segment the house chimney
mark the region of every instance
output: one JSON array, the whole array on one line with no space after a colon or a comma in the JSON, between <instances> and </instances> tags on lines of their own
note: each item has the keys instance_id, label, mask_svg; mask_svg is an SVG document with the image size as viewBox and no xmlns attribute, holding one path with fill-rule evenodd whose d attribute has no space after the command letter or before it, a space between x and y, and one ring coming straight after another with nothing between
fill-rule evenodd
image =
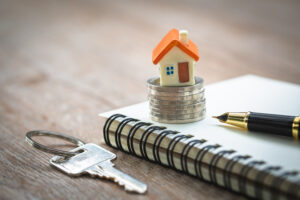
<instances>
[{"instance_id":1,"label":"house chimney","mask_svg":"<svg viewBox=\"0 0 300 200\"><path fill-rule=\"evenodd\" d=\"M186 30L180 30L179 33L179 40L184 43L187 44L188 44L188 31Z\"/></svg>"}]
</instances>

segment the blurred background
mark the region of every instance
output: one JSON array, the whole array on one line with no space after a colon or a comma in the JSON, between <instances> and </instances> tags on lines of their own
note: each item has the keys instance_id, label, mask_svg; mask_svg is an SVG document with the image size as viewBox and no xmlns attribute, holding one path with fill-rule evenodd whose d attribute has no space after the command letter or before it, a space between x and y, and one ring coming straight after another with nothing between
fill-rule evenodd
<instances>
[{"instance_id":1,"label":"blurred background","mask_svg":"<svg viewBox=\"0 0 300 200\"><path fill-rule=\"evenodd\" d=\"M24 141L24 132L34 129L41 129L65 132L88 142L100 143L102 133L100 128L104 121L99 122L98 113L147 100L146 79L158 75L158 67L152 64L152 50L168 31L173 28L188 30L190 39L199 47L200 59L196 64L196 75L204 78L206 85L247 74L253 74L294 83L300 84L300 0L190 0L178 1L163 0L159 1L123 0L106 1L94 0L0 0L0 147L1 157L0 196L9 199L37 198L56 199L65 195L72 195L70 199L86 197L92 199L104 190L103 197L119 199L120 195L124 197L133 198L120 190L111 190L112 184L103 184L87 179L71 180L62 173L49 173L50 167L45 168L48 158L33 151ZM151 189L146 197L154 199L161 198L180 198L179 193L184 194L187 199L244 199L231 193L196 180L190 177L120 152L114 151L118 156L116 163L129 174L134 174L138 177L147 177L142 173L151 173L157 179L149 177L146 181ZM67 187L64 181L72 182L72 187ZM194 180L197 184L186 186ZM181 181L177 182L177 176Z\"/></svg>"},{"instance_id":2,"label":"blurred background","mask_svg":"<svg viewBox=\"0 0 300 200\"><path fill-rule=\"evenodd\" d=\"M98 113L147 100L146 79L158 75L158 67L152 64L152 50L168 31L173 28L189 30L189 37L199 47L200 59L196 64L196 75L204 78L205 85L250 73L276 79L300 84L300 2L296 0L250 0L211 0L207 1L195 0L175 1L163 0L159 1L121 0L110 1L90 0L81 1L77 0L68 1L54 0L0 0L0 102L6 115L5 110L18 109L18 114L25 113L35 119L37 115L57 126L57 116L62 120L60 124L69 123L83 127L88 123L96 122L95 117ZM16 120L16 116L11 114L11 120ZM19 120L23 120L21 115Z\"/></svg>"},{"instance_id":3,"label":"blurred background","mask_svg":"<svg viewBox=\"0 0 300 200\"><path fill-rule=\"evenodd\" d=\"M158 68L151 63L152 50L155 46L169 30L173 28L189 30L189 36L199 48L200 60L196 66L196 74L204 78L207 84L226 79L250 73L300 84L300 2L288 0L254 0L250 1L240 0L218 0L202 1L198 0L174 1L163 0L159 1L132 1L128 0L112 1L101 1L93 0L81 1L75 0L69 1L9 0L5 1L1 0L0 7L0 74L2 83L13 82L28 84L40 81L49 81L52 88L60 87L58 82L63 82L79 90L81 88L106 101L112 106L121 106L145 100L146 96L146 88L145 83L148 78L158 74ZM134 90L134 94L128 95L127 90Z\"/></svg>"}]
</instances>

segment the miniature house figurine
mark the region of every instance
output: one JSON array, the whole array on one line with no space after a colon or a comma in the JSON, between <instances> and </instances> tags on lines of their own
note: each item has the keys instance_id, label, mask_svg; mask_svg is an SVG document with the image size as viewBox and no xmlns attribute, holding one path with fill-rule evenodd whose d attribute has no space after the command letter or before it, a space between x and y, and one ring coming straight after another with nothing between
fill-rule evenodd
<instances>
[{"instance_id":1,"label":"miniature house figurine","mask_svg":"<svg viewBox=\"0 0 300 200\"><path fill-rule=\"evenodd\" d=\"M167 34L159 43L154 49L152 53L152 60L155 65L159 63L160 75L160 86L182 86L191 85L195 84L194 74L194 70L195 62L199 60L199 56L197 47L188 37L188 33L185 29L180 31L173 29L167 33Z\"/></svg>"}]
</instances>

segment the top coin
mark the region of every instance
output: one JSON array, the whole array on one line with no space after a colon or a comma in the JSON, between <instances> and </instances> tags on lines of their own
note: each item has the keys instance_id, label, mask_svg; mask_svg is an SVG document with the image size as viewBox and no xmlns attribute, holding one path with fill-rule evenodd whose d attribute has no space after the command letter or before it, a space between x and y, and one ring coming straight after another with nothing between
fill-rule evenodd
<instances>
[{"instance_id":1,"label":"top coin","mask_svg":"<svg viewBox=\"0 0 300 200\"><path fill-rule=\"evenodd\" d=\"M194 90L203 88L203 79L199 77L195 77L195 83L194 85L184 86L160 86L160 78L158 77L154 77L149 79L148 79L147 83L149 88L153 90L164 92L189 92L194 91Z\"/></svg>"}]
</instances>

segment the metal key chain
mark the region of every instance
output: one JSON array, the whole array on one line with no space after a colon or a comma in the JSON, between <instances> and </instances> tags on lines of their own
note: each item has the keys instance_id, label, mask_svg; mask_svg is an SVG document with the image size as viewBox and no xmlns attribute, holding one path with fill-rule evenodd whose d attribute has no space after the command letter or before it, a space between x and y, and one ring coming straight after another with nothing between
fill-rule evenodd
<instances>
[{"instance_id":1,"label":"metal key chain","mask_svg":"<svg viewBox=\"0 0 300 200\"><path fill-rule=\"evenodd\" d=\"M32 146L44 152L57 155L50 159L50 164L59 169L65 173L71 176L78 176L84 174L88 174L94 177L94 176L107 179L112 180L125 188L126 191L140 193L145 193L147 190L147 185L122 172L115 168L113 163L110 161L116 158L116 155L109 151L95 144L91 143L86 144L82 141L74 137L61 133L40 130L36 130L27 132L25 140ZM33 136L47 136L59 138L70 142L78 146L78 147L69 151L66 151L54 149L41 144L32 139Z\"/></svg>"},{"instance_id":2,"label":"metal key chain","mask_svg":"<svg viewBox=\"0 0 300 200\"><path fill-rule=\"evenodd\" d=\"M33 130L35 131L30 131L26 133L26 135L25 139L31 146L47 153L69 157L72 156L74 156L78 153L74 152L66 151L54 149L41 144L32 139L33 136L46 136L59 138L70 142L78 146L81 146L85 144L84 142L74 137L66 135L66 134L49 131L39 130Z\"/></svg>"}]
</instances>

